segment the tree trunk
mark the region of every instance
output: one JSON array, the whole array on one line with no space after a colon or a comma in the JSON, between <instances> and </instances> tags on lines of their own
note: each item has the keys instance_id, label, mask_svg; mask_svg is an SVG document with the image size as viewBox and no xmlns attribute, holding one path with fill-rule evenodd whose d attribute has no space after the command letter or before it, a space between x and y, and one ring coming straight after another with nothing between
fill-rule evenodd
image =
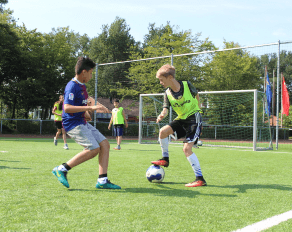
<instances>
[{"instance_id":1,"label":"tree trunk","mask_svg":"<svg viewBox=\"0 0 292 232\"><path fill-rule=\"evenodd\" d=\"M11 118L14 119L15 119L16 103L16 97L14 97L13 102L12 113Z\"/></svg>"},{"instance_id":2,"label":"tree trunk","mask_svg":"<svg viewBox=\"0 0 292 232\"><path fill-rule=\"evenodd\" d=\"M51 119L52 113L52 111L49 107L48 111L49 109L49 119Z\"/></svg>"}]
</instances>

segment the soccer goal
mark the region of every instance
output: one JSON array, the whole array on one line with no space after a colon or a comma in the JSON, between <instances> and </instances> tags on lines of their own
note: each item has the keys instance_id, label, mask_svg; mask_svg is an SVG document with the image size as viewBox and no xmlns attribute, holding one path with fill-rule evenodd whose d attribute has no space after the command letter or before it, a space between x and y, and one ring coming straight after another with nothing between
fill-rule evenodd
<instances>
[{"instance_id":1,"label":"soccer goal","mask_svg":"<svg viewBox=\"0 0 292 232\"><path fill-rule=\"evenodd\" d=\"M225 147L236 148L246 148L255 150L272 149L272 142L269 118L266 113L267 103L265 93L255 90L235 90L233 91L219 91L199 92L200 102L203 120L203 126L202 135L200 139L203 143L203 146ZM158 94L140 94L139 111L139 143L157 143L160 128L172 121L176 116L175 112L170 109L169 115L157 124L156 119L162 110L164 96L163 92ZM182 142L176 141L172 140L172 142Z\"/></svg>"}]
</instances>

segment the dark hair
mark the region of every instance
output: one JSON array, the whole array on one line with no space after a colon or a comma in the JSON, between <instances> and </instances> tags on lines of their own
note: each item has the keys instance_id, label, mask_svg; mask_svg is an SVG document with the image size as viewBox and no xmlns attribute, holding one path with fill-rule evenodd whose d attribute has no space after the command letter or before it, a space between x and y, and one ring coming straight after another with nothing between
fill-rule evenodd
<instances>
[{"instance_id":1,"label":"dark hair","mask_svg":"<svg viewBox=\"0 0 292 232\"><path fill-rule=\"evenodd\" d=\"M119 99L116 99L113 101L119 103Z\"/></svg>"},{"instance_id":2,"label":"dark hair","mask_svg":"<svg viewBox=\"0 0 292 232\"><path fill-rule=\"evenodd\" d=\"M60 100L56 102L55 101L55 105L57 102L59 105L58 106L58 110L62 110L63 108L64 97L62 101L60 101ZM62 96L64 95L60 95L59 98Z\"/></svg>"},{"instance_id":3,"label":"dark hair","mask_svg":"<svg viewBox=\"0 0 292 232\"><path fill-rule=\"evenodd\" d=\"M97 65L88 57L79 57L75 67L75 73L79 75L80 74L81 74L83 70L84 70L88 71L92 69Z\"/></svg>"},{"instance_id":4,"label":"dark hair","mask_svg":"<svg viewBox=\"0 0 292 232\"><path fill-rule=\"evenodd\" d=\"M59 103L58 110L62 110L63 108L63 101L59 101Z\"/></svg>"}]
</instances>

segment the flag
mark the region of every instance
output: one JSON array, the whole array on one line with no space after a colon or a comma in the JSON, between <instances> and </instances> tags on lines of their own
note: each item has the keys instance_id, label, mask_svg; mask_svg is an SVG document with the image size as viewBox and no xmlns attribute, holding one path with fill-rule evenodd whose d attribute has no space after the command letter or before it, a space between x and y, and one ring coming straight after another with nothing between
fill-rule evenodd
<instances>
[{"instance_id":1,"label":"flag","mask_svg":"<svg viewBox=\"0 0 292 232\"><path fill-rule=\"evenodd\" d=\"M289 96L285 81L284 77L283 75L282 86L282 114L286 114L287 117L289 114L289 106L290 108Z\"/></svg>"},{"instance_id":2,"label":"flag","mask_svg":"<svg viewBox=\"0 0 292 232\"><path fill-rule=\"evenodd\" d=\"M270 117L271 112L271 108L270 105L271 107L272 97L272 92L270 83L268 75L268 72L267 75L267 84L266 89L267 105L267 111L269 112L267 112Z\"/></svg>"}]
</instances>

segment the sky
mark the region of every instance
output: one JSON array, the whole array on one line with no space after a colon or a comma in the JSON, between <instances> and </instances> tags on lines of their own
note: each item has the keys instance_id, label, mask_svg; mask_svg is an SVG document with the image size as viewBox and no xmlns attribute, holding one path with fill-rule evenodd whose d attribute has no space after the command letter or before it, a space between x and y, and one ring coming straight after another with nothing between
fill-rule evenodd
<instances>
[{"instance_id":1,"label":"sky","mask_svg":"<svg viewBox=\"0 0 292 232\"><path fill-rule=\"evenodd\" d=\"M208 37L219 49L223 49L223 40L237 42L242 46L248 46L273 43L280 41L292 41L292 0L286 0L205 0L206 1L199 0L151 0L143 1L126 0L122 1L116 0L107 1L95 0L51 0L47 1L39 0L9 0L5 7L14 11L13 16L17 21L18 25L25 24L26 28L30 30L37 29L38 32L45 33L51 32L53 28L69 26L69 29L81 35L86 34L91 38L97 37L102 31L102 25L111 25L117 17L125 19L127 25L131 28L130 33L136 41L143 42L144 35L148 34L148 25L154 23L157 27L164 25L168 22L175 27L177 31L190 31L194 37L197 33L201 33L200 39L204 39Z\"/></svg>"}]
</instances>

